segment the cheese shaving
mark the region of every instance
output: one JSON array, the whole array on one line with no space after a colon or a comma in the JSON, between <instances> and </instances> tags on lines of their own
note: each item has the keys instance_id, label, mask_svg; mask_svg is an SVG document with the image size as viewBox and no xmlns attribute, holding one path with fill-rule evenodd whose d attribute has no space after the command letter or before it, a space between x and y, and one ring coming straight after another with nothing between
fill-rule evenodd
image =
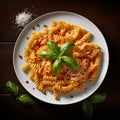
<instances>
[{"instance_id":1,"label":"cheese shaving","mask_svg":"<svg viewBox=\"0 0 120 120\"><path fill-rule=\"evenodd\" d=\"M30 21L32 18L32 14L29 12L24 11L20 13L18 13L18 15L16 17L16 23L18 26L19 27L24 27L29 21L30 23Z\"/></svg>"}]
</instances>

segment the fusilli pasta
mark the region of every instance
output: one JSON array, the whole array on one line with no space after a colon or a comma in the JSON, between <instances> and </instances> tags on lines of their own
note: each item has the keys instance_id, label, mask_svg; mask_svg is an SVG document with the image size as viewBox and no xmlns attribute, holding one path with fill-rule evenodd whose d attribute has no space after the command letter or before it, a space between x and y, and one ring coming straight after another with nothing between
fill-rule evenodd
<instances>
[{"instance_id":1,"label":"fusilli pasta","mask_svg":"<svg viewBox=\"0 0 120 120\"><path fill-rule=\"evenodd\" d=\"M92 34L83 28L76 25L71 24L64 21L52 21L51 24L50 29L47 27L44 28L43 31L35 32L32 33L28 41L28 43L24 50L24 59L26 62L26 64L22 66L22 71L29 71L29 77L35 84L37 89L43 92L48 91L52 92L54 95L54 99L59 99L61 94L67 94L71 93L76 92L85 88L85 83L90 82L96 81L95 80L98 75L100 67L101 57L102 53L98 45L90 41L92 37ZM58 76L54 76L52 69L53 60L47 60L40 57L39 53L43 50L48 50L47 45L48 40L51 40L55 42L60 47L61 47L63 43L70 41L74 42L75 46L71 52L68 54L71 56L75 59L81 68L79 71L75 71L69 68L64 64L62 64L62 69L59 75Z\"/></svg>"}]
</instances>

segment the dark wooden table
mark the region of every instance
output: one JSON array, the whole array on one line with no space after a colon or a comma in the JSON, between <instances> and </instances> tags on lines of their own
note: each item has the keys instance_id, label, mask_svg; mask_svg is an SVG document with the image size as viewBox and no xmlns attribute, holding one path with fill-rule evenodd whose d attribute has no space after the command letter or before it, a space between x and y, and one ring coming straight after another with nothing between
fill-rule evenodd
<instances>
[{"instance_id":1,"label":"dark wooden table","mask_svg":"<svg viewBox=\"0 0 120 120\"><path fill-rule=\"evenodd\" d=\"M68 118L74 119L85 120L85 116L83 114L80 106L81 102L70 105L62 106L48 104L34 98L33 98L36 102L36 104L29 106L25 106L15 100L10 94L7 89L5 85L6 81L10 80L16 83L19 87L22 93L27 93L27 92L20 83L17 78L13 66L13 49L18 36L22 30L17 29L14 25L15 17L18 13L26 9L34 14L33 19L45 13L60 10L68 11L77 13L87 18L97 25L98 28L100 29L104 36L108 45L110 58L108 71L105 77L104 81L100 87L96 92L102 93L106 93L107 97L105 101L101 103L94 105L93 112L93 117L92 115L93 120L104 119L110 119L108 118L115 119L119 118L120 110L120 74L119 69L120 71L120 53L119 55L120 49L120 4L115 0L111 1L107 1L99 0L94 2L90 0L88 1L84 0L84 2L79 0L78 1L64 0L56 1L58 0L2 0L0 2L0 69L0 117L6 119L7 117L11 119L20 120L37 120L50 119L54 120L61 119L70 119Z\"/></svg>"}]
</instances>

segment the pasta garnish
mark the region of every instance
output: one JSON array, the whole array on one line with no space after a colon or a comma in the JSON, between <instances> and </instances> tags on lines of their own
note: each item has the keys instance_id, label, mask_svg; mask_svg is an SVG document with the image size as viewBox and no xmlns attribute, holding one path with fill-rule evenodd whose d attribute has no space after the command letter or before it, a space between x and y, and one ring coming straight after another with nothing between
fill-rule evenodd
<instances>
[{"instance_id":1,"label":"pasta garnish","mask_svg":"<svg viewBox=\"0 0 120 120\"><path fill-rule=\"evenodd\" d=\"M52 21L51 24L50 28L46 27L42 31L36 32L32 32L31 36L29 38L27 45L24 50L24 59L27 63L22 66L22 71L29 71L29 77L34 83L37 89L41 91L42 92L49 91L53 93L56 100L61 98L60 97L60 96L73 93L78 92L81 90L85 89L86 84L89 82L94 82L98 76L100 68L101 59L102 53L98 44L91 42L92 37L92 33L79 26L72 24L69 23L65 21ZM40 56L40 51L47 51L49 50L47 44L49 40L52 40L60 49L64 43L68 42L72 42L74 43L74 47L68 54L68 56L72 57L77 63L80 66L80 70L77 71L70 68L65 64L61 64L61 69L60 73L56 76L54 74L52 68L54 62L50 59L45 59L41 57Z\"/></svg>"}]
</instances>

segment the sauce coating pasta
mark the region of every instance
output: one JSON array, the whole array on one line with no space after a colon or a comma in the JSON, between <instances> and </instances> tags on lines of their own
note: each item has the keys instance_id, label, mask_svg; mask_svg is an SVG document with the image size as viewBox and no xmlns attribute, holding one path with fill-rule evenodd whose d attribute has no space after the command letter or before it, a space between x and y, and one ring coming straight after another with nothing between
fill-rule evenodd
<instances>
[{"instance_id":1,"label":"sauce coating pasta","mask_svg":"<svg viewBox=\"0 0 120 120\"><path fill-rule=\"evenodd\" d=\"M99 73L101 58L101 53L102 53L98 45L97 44L90 41L92 38L92 34L83 28L73 24L71 24L65 21L52 21L51 24L50 28L48 30L48 27L44 27L43 31L36 32L32 32L32 33L24 50L24 58L26 62L26 64L22 66L22 71L29 71L29 77L34 83L37 89L43 92L48 91L52 92L54 95L55 100L60 99L60 95L73 93L84 89L87 82L94 82ZM81 69L79 71L75 71L71 69L64 64L62 64L62 69L59 75L58 76L54 76L52 69L53 61L51 60L44 59L40 57L39 53L44 50L48 50L47 41L51 40L55 42L60 48L65 42L72 41L75 45L71 52L70 50L69 56L73 57L79 65Z\"/></svg>"}]
</instances>

